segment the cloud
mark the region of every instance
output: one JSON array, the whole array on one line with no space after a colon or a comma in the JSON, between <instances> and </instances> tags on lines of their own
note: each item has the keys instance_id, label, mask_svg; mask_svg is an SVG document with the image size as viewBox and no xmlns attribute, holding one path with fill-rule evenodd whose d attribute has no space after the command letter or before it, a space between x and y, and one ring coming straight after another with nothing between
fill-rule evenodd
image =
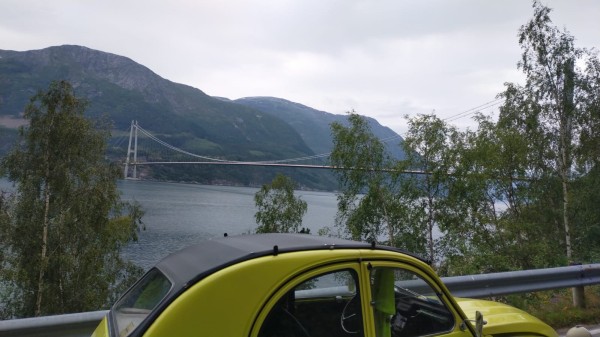
<instances>
[{"instance_id":1,"label":"cloud","mask_svg":"<svg viewBox=\"0 0 600 337\"><path fill-rule=\"evenodd\" d=\"M416 1L388 0L236 0L214 1L182 0L163 1L155 0L70 0L38 1L4 0L0 5L0 37L4 49L23 50L38 49L61 44L77 44L129 57L170 80L194 86L210 94L232 98L248 96L276 96L334 113L342 113L351 109L374 117L398 131L404 128L403 114L429 113L434 109L441 117L453 115L494 99L506 81L518 81L523 78L515 68L520 55L516 31L532 16L531 2L521 0L486 1L472 0L438 0ZM577 39L578 45L588 47L600 45L600 21L596 17L600 9L600 2L592 0L559 1L548 0L549 7L555 8L551 15L558 27L565 26ZM456 122L469 125L468 118Z\"/></svg>"}]
</instances>

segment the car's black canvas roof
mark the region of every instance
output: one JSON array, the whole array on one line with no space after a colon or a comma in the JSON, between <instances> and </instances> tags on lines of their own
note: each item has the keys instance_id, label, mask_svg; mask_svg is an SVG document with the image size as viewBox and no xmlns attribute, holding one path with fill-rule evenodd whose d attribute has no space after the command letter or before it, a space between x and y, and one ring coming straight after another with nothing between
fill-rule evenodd
<instances>
[{"instance_id":1,"label":"car's black canvas roof","mask_svg":"<svg viewBox=\"0 0 600 337\"><path fill-rule=\"evenodd\" d=\"M324 249L343 248L359 249L372 247L371 244L335 238L309 235L305 234L273 234L231 236L208 240L188 247L178 252L171 254L159 262L156 267L168 276L174 284L175 288L182 288L194 283L199 279L224 267L241 261L263 256L287 252Z\"/></svg>"}]
</instances>

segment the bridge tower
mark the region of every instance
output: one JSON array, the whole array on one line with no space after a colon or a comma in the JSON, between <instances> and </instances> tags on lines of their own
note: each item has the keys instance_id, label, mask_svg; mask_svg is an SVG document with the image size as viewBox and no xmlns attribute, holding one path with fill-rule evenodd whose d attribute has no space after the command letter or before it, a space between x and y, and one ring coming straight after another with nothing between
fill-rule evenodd
<instances>
[{"instance_id":1,"label":"bridge tower","mask_svg":"<svg viewBox=\"0 0 600 337\"><path fill-rule=\"evenodd\" d=\"M132 120L131 124L129 140L126 159L125 163L124 174L124 179L137 179L137 151L138 129L138 125L136 120ZM130 163L133 166L132 175L133 176L129 177L129 167ZM133 161L131 161L131 154L133 154ZM133 148L132 145L132 140L133 142Z\"/></svg>"}]
</instances>

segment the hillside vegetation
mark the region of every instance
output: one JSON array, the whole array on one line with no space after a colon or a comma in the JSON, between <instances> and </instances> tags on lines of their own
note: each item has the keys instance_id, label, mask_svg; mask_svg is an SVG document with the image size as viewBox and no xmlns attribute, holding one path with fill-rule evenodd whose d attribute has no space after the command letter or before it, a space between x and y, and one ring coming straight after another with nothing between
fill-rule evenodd
<instances>
[{"instance_id":1,"label":"hillside vegetation","mask_svg":"<svg viewBox=\"0 0 600 337\"><path fill-rule=\"evenodd\" d=\"M330 121L346 118L342 115L333 115L280 99L269 99L270 105L263 105L264 99L246 99L234 101L212 97L198 89L169 81L128 58L79 46L65 45L23 52L0 50L0 118L19 118L30 97L54 80L66 80L72 84L76 95L88 101L86 116L97 118L105 115L113 122L114 136L123 136L132 120L137 120L143 128L172 145L193 153L230 160L259 161L302 157L331 151ZM158 166L143 169L146 178L207 183L220 183L244 185L260 185L272 180L276 173L274 169L185 166ZM282 172L295 177L303 188L335 189L335 182L331 175L323 171L299 172ZM111 148L109 154L113 160L124 160L126 142ZM372 120L375 132L385 137L396 136L396 145L400 140L399 136ZM0 128L0 139L14 139L14 133L9 127Z\"/></svg>"}]
</instances>

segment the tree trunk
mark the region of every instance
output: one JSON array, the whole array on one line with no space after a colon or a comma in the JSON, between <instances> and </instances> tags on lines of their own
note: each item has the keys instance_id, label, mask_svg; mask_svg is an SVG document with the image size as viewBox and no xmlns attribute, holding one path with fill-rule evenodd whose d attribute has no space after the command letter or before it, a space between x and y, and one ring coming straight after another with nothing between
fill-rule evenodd
<instances>
[{"instance_id":1,"label":"tree trunk","mask_svg":"<svg viewBox=\"0 0 600 337\"><path fill-rule=\"evenodd\" d=\"M429 258L432 265L434 264L434 247L433 232L434 222L433 197L429 195L428 202L428 218L427 223L428 231L427 235L428 247Z\"/></svg>"},{"instance_id":2,"label":"tree trunk","mask_svg":"<svg viewBox=\"0 0 600 337\"><path fill-rule=\"evenodd\" d=\"M44 276L47 265L47 253L48 237L49 219L50 197L50 188L48 180L50 174L49 170L49 166L46 167L45 176L46 176L44 192L44 212L43 223L42 242L39 274L38 281L38 287L35 311L35 316L41 316L41 310L43 294L44 280Z\"/></svg>"},{"instance_id":3,"label":"tree trunk","mask_svg":"<svg viewBox=\"0 0 600 337\"><path fill-rule=\"evenodd\" d=\"M569 263L575 262L572 259L572 251L571 240L570 227L568 215L569 204L568 189L568 185L567 181L563 178L562 184L563 194L563 221L564 225L565 235L566 255Z\"/></svg>"},{"instance_id":4,"label":"tree trunk","mask_svg":"<svg viewBox=\"0 0 600 337\"><path fill-rule=\"evenodd\" d=\"M574 88L575 86L574 61L569 59L564 66L564 91L562 97L562 114L560 118L560 161L560 171L562 183L563 203L563 219L565 234L566 255L570 265L576 263L573 259L573 251L571 243L571 237L569 215L570 198L569 197L569 173L572 165L571 148L572 134L575 105L574 104ZM583 287L572 287L573 305L579 308L585 308L585 300Z\"/></svg>"},{"instance_id":5,"label":"tree trunk","mask_svg":"<svg viewBox=\"0 0 600 337\"><path fill-rule=\"evenodd\" d=\"M571 154L572 128L574 112L574 61L570 60L565 63L564 68L564 86L562 100L562 112L559 119L560 137L559 141L560 149L560 161L559 166L562 183L563 201L563 220L565 232L566 254L569 263L573 262L572 259L572 252L570 228L569 217L569 197L568 193L569 173L572 161Z\"/></svg>"},{"instance_id":6,"label":"tree trunk","mask_svg":"<svg viewBox=\"0 0 600 337\"><path fill-rule=\"evenodd\" d=\"M389 245L391 246L396 246L394 232L394 227L388 214L384 205L384 217L385 217L388 229Z\"/></svg>"}]
</instances>

